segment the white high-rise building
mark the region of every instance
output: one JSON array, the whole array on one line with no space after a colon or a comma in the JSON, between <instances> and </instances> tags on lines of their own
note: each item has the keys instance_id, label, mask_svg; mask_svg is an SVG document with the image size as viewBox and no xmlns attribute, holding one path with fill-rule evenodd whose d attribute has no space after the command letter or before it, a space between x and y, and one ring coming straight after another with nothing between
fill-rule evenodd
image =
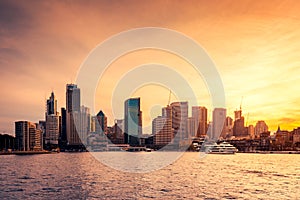
<instances>
[{"instance_id":1,"label":"white high-rise building","mask_svg":"<svg viewBox=\"0 0 300 200\"><path fill-rule=\"evenodd\" d=\"M174 133L174 137L178 137L181 140L187 139L188 137L187 127L188 113L188 102L172 102L170 106L171 108L172 114L172 126Z\"/></svg>"},{"instance_id":2,"label":"white high-rise building","mask_svg":"<svg viewBox=\"0 0 300 200\"><path fill-rule=\"evenodd\" d=\"M213 111L213 119L212 123L213 123L211 139L217 140L223 132L226 118L226 109L224 108L215 108Z\"/></svg>"},{"instance_id":3,"label":"white high-rise building","mask_svg":"<svg viewBox=\"0 0 300 200\"><path fill-rule=\"evenodd\" d=\"M195 136L199 137L201 136L205 136L207 132L207 108L199 106L193 106L192 109L192 117L193 117L195 121L195 125L196 131Z\"/></svg>"},{"instance_id":4,"label":"white high-rise building","mask_svg":"<svg viewBox=\"0 0 300 200\"><path fill-rule=\"evenodd\" d=\"M153 141L154 145L161 146L162 146L166 145L170 143L172 139L172 131L171 120L170 118L158 116L158 117L153 120L152 123L152 127Z\"/></svg>"}]
</instances>

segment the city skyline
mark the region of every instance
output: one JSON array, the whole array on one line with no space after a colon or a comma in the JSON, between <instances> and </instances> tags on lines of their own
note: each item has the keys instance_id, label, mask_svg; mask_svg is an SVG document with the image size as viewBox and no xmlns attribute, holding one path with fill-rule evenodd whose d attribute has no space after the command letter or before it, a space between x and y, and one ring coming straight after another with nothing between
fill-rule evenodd
<instances>
[{"instance_id":1,"label":"city skyline","mask_svg":"<svg viewBox=\"0 0 300 200\"><path fill-rule=\"evenodd\" d=\"M104 1L87 4L83 6L81 2L73 2L71 7L67 3L55 1L50 4L43 2L36 2L33 6L29 3L13 1L0 1L1 16L0 49L1 85L4 85L0 102L1 115L0 120L0 132L14 133L14 121L21 120L37 121L44 118L45 110L45 102L50 90L55 92L59 108L65 106L65 82L75 82L79 67L90 51L98 44L114 34L133 28L148 26L154 26L172 29L183 33L192 38L204 47L216 64L224 84L227 106L227 113L232 117L234 111L239 108L242 95L244 99L242 105L244 116L249 112L249 124L254 124L260 120L264 120L272 131L276 131L279 124L282 129L292 130L300 125L300 109L297 103L300 97L296 90L300 80L298 74L300 69L299 64L299 1L278 1L271 4L267 1L254 2L250 1L239 2L223 1L216 3L194 1L188 4L177 1L170 2L156 1L150 4L137 2L128 4L109 3ZM210 120L212 109L210 105L209 94L203 81L194 79L194 70L187 70L190 66L177 57L163 52L146 50L131 53L115 61L104 75L99 84L96 94L96 110L102 109L109 119L108 124L113 124L114 117L110 107L111 92L122 75L134 67L148 62L159 62L172 67L182 74L191 84L196 91L199 106L207 106ZM131 96L139 96L144 99L142 106L144 120L143 125L148 126L160 108L152 106L157 104L163 106L167 106L169 90L155 85L149 85L137 89ZM178 99L172 94L172 101L189 99ZM50 12L43 12L46 8ZM106 86L103 93L102 86Z\"/></svg>"},{"instance_id":2,"label":"city skyline","mask_svg":"<svg viewBox=\"0 0 300 200\"><path fill-rule=\"evenodd\" d=\"M59 117L63 118L63 115L67 115L65 117L67 129L74 134L79 134L75 131L75 122L69 122L73 120L68 120L68 115L78 115L78 117L84 114L83 117L88 119L89 125L85 124L92 133L94 128L100 132L104 133L108 126L113 127L117 121L121 120L133 127L131 128L126 127L122 130L126 133L132 128L131 132L136 136L140 138L142 134L153 134L154 129L153 122L161 117L166 118L170 118L170 116L177 116L172 118L172 128L181 127L178 131L180 135L186 135L182 138L186 138L190 133L188 126L189 120L193 120L192 124L198 124L192 129L195 129L191 136L202 137L206 135L212 134L214 135L209 136L216 140L218 137L222 137L224 130L226 130L227 122L230 117L232 126L234 132L237 131L237 137L251 135L248 131L243 129L252 127L256 129L258 125L263 124L259 129L260 131L255 130L255 134L269 131L269 127L264 120L259 120L253 124L249 124L242 111L242 107L238 110L234 110L234 118L227 114L227 108L215 107L211 113L212 117L211 119L208 118L207 109L205 106L190 106L188 101L168 101L169 105L162 107L160 112L154 116L151 122L150 131L148 131L149 127L146 128L146 132L142 125L143 121L141 106L141 97L133 97L124 100L123 114L124 118L117 119L113 119L114 124L110 125L107 124L108 119L105 115L102 109L91 115L90 108L80 104L81 100L80 89L76 84L66 84L66 103L65 107L61 107L61 113L57 112L57 100L53 91L52 91L50 96L46 101L45 118L38 120L38 123L45 122L46 131L49 117L51 118L55 117L55 126L53 127L52 119L49 121L51 125L51 129L56 130L56 136L52 136L58 138ZM240 129L235 130L235 126L233 126L233 121L239 123ZM98 126L92 122L96 118L99 122ZM27 119L14 121L26 121L30 122L30 120ZM210 126L212 133L207 132ZM279 125L276 130L278 133ZM70 136L71 134L65 133ZM240 123L239 120L243 120Z\"/></svg>"}]
</instances>

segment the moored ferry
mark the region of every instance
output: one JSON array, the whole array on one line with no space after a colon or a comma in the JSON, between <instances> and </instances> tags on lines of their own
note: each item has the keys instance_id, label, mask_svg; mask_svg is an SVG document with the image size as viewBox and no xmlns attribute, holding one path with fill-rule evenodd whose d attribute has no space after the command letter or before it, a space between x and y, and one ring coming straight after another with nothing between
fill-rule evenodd
<instances>
[{"instance_id":1,"label":"moored ferry","mask_svg":"<svg viewBox=\"0 0 300 200\"><path fill-rule=\"evenodd\" d=\"M238 150L238 149L229 143L227 142L223 142L219 144L215 143L211 144L205 144L204 146L204 150L206 153L213 154L234 154L239 151Z\"/></svg>"}]
</instances>

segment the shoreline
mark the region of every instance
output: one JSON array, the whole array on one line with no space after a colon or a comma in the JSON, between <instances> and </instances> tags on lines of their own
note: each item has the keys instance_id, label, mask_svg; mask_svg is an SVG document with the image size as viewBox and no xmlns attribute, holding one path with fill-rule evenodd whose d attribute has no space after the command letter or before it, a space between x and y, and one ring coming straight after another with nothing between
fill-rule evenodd
<instances>
[{"instance_id":1,"label":"shoreline","mask_svg":"<svg viewBox=\"0 0 300 200\"><path fill-rule=\"evenodd\" d=\"M15 152L0 152L0 155L29 155L46 154L55 154L59 153L59 152L43 151L17 151ZM239 154L299 154L300 156L300 151L264 151L246 152L242 152L240 151L236 153ZM84 153L89 151L79 152L71 152L65 151L67 152L61 152L62 153ZM115 151L102 151L105 152L117 152ZM185 151L188 152L199 152L197 151ZM171 150L170 152L172 152Z\"/></svg>"}]
</instances>

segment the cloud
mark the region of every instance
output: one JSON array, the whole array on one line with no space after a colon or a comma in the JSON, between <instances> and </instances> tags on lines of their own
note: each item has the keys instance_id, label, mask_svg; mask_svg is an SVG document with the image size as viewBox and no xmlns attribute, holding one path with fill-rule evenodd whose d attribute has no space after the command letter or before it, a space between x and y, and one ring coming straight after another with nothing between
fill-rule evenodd
<instances>
[{"instance_id":1,"label":"cloud","mask_svg":"<svg viewBox=\"0 0 300 200\"><path fill-rule=\"evenodd\" d=\"M21 2L6 0L2 0L0 3L0 39L6 39L2 37L22 36L33 27L33 20L31 13L22 7L22 3Z\"/></svg>"}]
</instances>

